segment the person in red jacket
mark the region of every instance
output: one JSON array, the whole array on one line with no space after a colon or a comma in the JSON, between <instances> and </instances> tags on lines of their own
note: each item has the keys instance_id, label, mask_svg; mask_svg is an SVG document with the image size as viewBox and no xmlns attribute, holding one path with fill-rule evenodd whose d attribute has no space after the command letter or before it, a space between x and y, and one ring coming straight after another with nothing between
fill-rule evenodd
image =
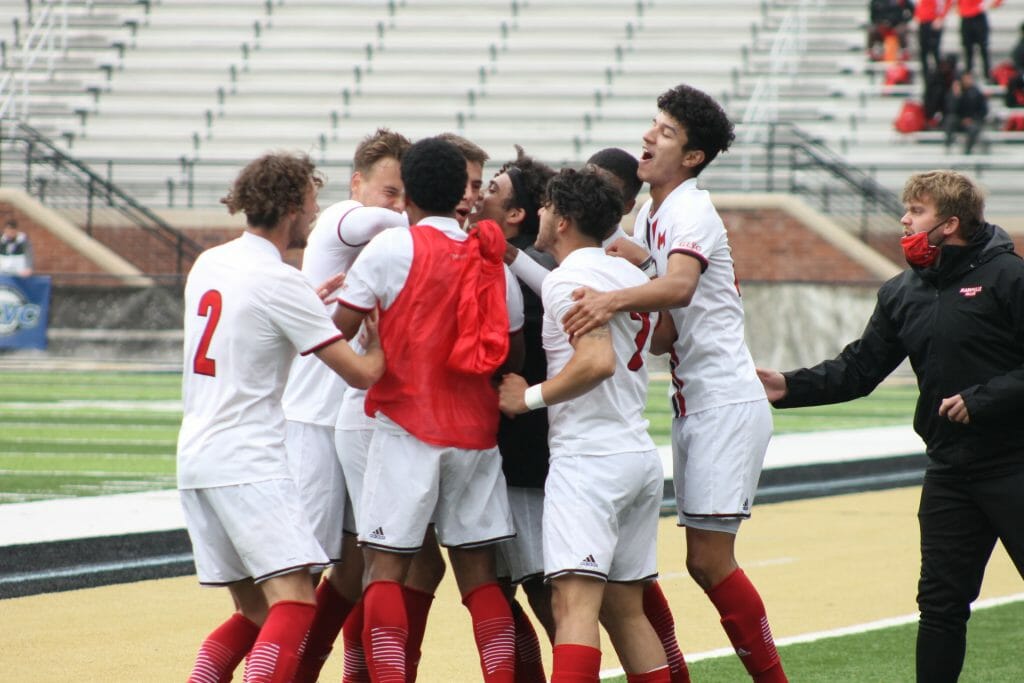
<instances>
[{"instance_id":1,"label":"person in red jacket","mask_svg":"<svg viewBox=\"0 0 1024 683\"><path fill-rule=\"evenodd\" d=\"M940 50L943 27L945 18L954 0L920 0L915 8L914 17L918 24L918 34L919 56L922 68L921 75L922 82L927 79L931 69L937 68L940 61Z\"/></svg>"},{"instance_id":2,"label":"person in red jacket","mask_svg":"<svg viewBox=\"0 0 1024 683\"><path fill-rule=\"evenodd\" d=\"M989 36L989 25L986 10L986 0L957 0L958 6L958 11L961 21L960 30L963 49L965 57L965 71L973 71L974 47L979 48L983 69L983 78L991 81L991 69L988 44ZM1002 0L991 0L990 8L994 9L1002 4Z\"/></svg>"}]
</instances>

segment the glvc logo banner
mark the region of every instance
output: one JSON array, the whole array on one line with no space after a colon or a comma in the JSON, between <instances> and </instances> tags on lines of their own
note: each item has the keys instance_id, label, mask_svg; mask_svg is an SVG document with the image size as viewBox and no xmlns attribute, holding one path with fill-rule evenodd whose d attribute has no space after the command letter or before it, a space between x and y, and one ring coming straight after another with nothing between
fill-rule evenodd
<instances>
[{"instance_id":1,"label":"glvc logo banner","mask_svg":"<svg viewBox=\"0 0 1024 683\"><path fill-rule=\"evenodd\" d=\"M0 275L0 348L10 348L14 349L29 348L45 349L47 345L47 326L51 287L51 278L47 276L19 277Z\"/></svg>"}]
</instances>

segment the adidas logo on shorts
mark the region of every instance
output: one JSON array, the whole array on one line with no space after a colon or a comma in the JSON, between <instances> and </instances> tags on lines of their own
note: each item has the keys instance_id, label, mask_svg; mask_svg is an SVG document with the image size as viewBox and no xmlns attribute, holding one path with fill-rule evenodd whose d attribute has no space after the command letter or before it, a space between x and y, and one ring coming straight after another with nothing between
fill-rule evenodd
<instances>
[{"instance_id":1,"label":"adidas logo on shorts","mask_svg":"<svg viewBox=\"0 0 1024 683\"><path fill-rule=\"evenodd\" d=\"M595 570L598 566L592 554L590 554L580 562L579 566L582 567L595 568Z\"/></svg>"},{"instance_id":2,"label":"adidas logo on shorts","mask_svg":"<svg viewBox=\"0 0 1024 683\"><path fill-rule=\"evenodd\" d=\"M368 538L379 540L385 540L386 537L383 531L383 527L378 527L373 531L368 534Z\"/></svg>"}]
</instances>

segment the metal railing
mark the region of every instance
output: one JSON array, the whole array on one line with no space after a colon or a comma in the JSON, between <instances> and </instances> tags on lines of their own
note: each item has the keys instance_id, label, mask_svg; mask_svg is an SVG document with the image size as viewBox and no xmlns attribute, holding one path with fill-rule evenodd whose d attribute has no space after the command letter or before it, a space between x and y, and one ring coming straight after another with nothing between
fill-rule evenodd
<instances>
[{"instance_id":1,"label":"metal railing","mask_svg":"<svg viewBox=\"0 0 1024 683\"><path fill-rule=\"evenodd\" d=\"M0 120L0 185L19 186L50 208L57 211L98 239L105 239L93 229L99 227L127 227L139 229L154 237L157 244L167 250L167 257L173 258L173 273L183 274L203 249L200 244L172 226L107 179L103 178L86 165L62 152L50 140L28 125L18 121ZM116 252L120 251L115 239L106 245ZM130 261L134 260L131 255L124 255ZM152 269L140 266L144 272Z\"/></svg>"},{"instance_id":2,"label":"metal railing","mask_svg":"<svg viewBox=\"0 0 1024 683\"><path fill-rule=\"evenodd\" d=\"M793 83L799 71L800 61L806 49L807 18L809 13L818 11L822 0L801 0L798 4L790 7L773 37L768 56L768 69L755 82L744 112L739 142L741 147L762 141L757 137L765 130L762 124L777 122L779 109L779 85L783 83ZM762 16L767 15L767 5L762 5ZM749 167L751 160L744 156L744 163Z\"/></svg>"},{"instance_id":3,"label":"metal railing","mask_svg":"<svg viewBox=\"0 0 1024 683\"><path fill-rule=\"evenodd\" d=\"M45 74L48 79L53 76L56 59L66 53L67 41L68 11L66 0L40 2L42 9L38 16L33 16L31 3L28 4L29 29L27 34L20 42L20 59L16 69L7 69L0 81L0 119L26 117L28 110L33 69L40 60L45 60Z\"/></svg>"},{"instance_id":4,"label":"metal railing","mask_svg":"<svg viewBox=\"0 0 1024 683\"><path fill-rule=\"evenodd\" d=\"M739 143L736 152L724 155L708 168L706 183L718 191L785 193L801 197L810 205L834 219L840 226L863 239L875 228L891 229L893 223L905 210L898 196L864 171L850 164L820 141L792 123L755 123L760 129L753 142Z\"/></svg>"}]
</instances>

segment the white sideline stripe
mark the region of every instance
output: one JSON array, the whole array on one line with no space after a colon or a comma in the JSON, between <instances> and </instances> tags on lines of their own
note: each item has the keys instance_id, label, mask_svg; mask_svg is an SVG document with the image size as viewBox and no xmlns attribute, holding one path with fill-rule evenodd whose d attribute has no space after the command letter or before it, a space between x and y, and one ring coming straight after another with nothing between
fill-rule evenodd
<instances>
[{"instance_id":1,"label":"white sideline stripe","mask_svg":"<svg viewBox=\"0 0 1024 683\"><path fill-rule=\"evenodd\" d=\"M925 453L924 443L908 424L887 427L865 428L780 434L773 435L768 447L764 463L764 469L804 465L836 463L854 460L868 460ZM671 477L673 462L670 444L658 447L667 479Z\"/></svg>"},{"instance_id":2,"label":"white sideline stripe","mask_svg":"<svg viewBox=\"0 0 1024 683\"><path fill-rule=\"evenodd\" d=\"M794 644L814 642L820 640L858 634L913 623L919 619L919 613L887 618L850 626L798 635L775 640L776 646L781 647ZM1005 596L977 600L972 605L972 612L980 610L1024 601L1024 592ZM692 654L685 654L685 661L691 662L728 656L732 656L735 651L731 648L720 648L714 650ZM605 679L626 675L622 668L602 670L599 678Z\"/></svg>"},{"instance_id":3,"label":"white sideline stripe","mask_svg":"<svg viewBox=\"0 0 1024 683\"><path fill-rule=\"evenodd\" d=\"M190 552L181 554L167 555L150 558L76 566L62 569L34 571L0 576L0 585L21 583L36 580L48 580L61 578L76 577L113 571L161 566L174 563L193 561L193 556Z\"/></svg>"},{"instance_id":4,"label":"white sideline stripe","mask_svg":"<svg viewBox=\"0 0 1024 683\"><path fill-rule=\"evenodd\" d=\"M80 498L44 500L0 505L0 546L184 528L184 519L176 489ZM774 435L769 446L764 469L796 465L869 459L924 452L921 441L909 426L888 427ZM666 478L671 478L672 462L670 445L659 448L665 468Z\"/></svg>"}]
</instances>

